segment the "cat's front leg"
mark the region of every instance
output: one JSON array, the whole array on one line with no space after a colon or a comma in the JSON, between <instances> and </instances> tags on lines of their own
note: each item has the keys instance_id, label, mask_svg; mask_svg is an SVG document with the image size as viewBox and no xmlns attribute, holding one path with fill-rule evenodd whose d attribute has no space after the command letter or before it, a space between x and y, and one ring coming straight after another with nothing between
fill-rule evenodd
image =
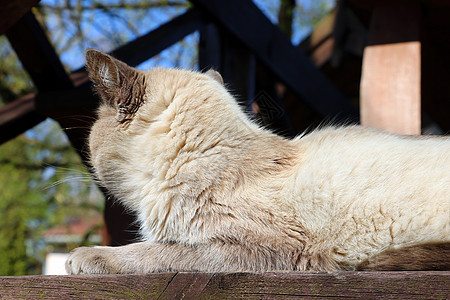
<instances>
[{"instance_id":1,"label":"cat's front leg","mask_svg":"<svg viewBox=\"0 0 450 300\"><path fill-rule=\"evenodd\" d=\"M147 242L141 242L123 246L115 247L98 246L94 247L81 247L74 250L71 254L66 262L66 271L70 274L117 274L138 273L161 272L170 270L170 263L175 257L179 256L180 249L170 244Z\"/></svg>"},{"instance_id":2,"label":"cat's front leg","mask_svg":"<svg viewBox=\"0 0 450 300\"><path fill-rule=\"evenodd\" d=\"M248 269L248 266L243 266L236 262L240 261L232 253L227 247L209 247L212 245L198 245L194 247L173 243L142 242L118 247L83 247L75 249L66 262L66 269L69 274L115 274L138 273L164 272L171 271L207 271L211 272L230 271L243 271ZM230 255L235 258L230 260Z\"/></svg>"},{"instance_id":3,"label":"cat's front leg","mask_svg":"<svg viewBox=\"0 0 450 300\"><path fill-rule=\"evenodd\" d=\"M75 249L66 263L66 269L69 274L114 274L166 272L262 272L280 270L329 270L327 268L311 260L311 255L305 258L303 264L310 267L294 266L298 261L300 253L292 248L292 253L284 251L267 251L267 248L257 246L247 247L237 244L220 242L190 245L174 243L143 242L117 247L95 247L91 248L83 247Z\"/></svg>"}]
</instances>

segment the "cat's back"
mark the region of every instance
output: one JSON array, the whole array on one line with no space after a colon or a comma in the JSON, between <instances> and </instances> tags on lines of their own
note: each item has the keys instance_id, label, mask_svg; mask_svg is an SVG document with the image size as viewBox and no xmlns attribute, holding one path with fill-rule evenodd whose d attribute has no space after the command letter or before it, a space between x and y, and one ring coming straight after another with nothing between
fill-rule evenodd
<instances>
[{"instance_id":1,"label":"cat's back","mask_svg":"<svg viewBox=\"0 0 450 300\"><path fill-rule=\"evenodd\" d=\"M361 219L364 223L379 217L390 221L400 214L412 216L422 213L427 214L427 218L434 214L441 217L443 226L448 226L450 206L450 138L411 137L392 134L356 126L344 128L327 128L315 131L294 141L301 150L302 157L294 174L287 185L286 194L291 193L290 206L301 223L310 224L321 224L313 227L319 230L328 227L338 219Z\"/></svg>"},{"instance_id":2,"label":"cat's back","mask_svg":"<svg viewBox=\"0 0 450 300\"><path fill-rule=\"evenodd\" d=\"M362 198L370 196L371 192L390 198L389 195L412 200L428 193L427 198L438 198L450 206L450 150L450 138L444 137L420 137L396 135L373 129L369 129L357 126L343 128L328 128L316 131L296 141L302 150L303 156L295 175L297 188L315 186L318 192L332 189L335 197L345 198L345 196Z\"/></svg>"},{"instance_id":3,"label":"cat's back","mask_svg":"<svg viewBox=\"0 0 450 300\"><path fill-rule=\"evenodd\" d=\"M302 155L294 173L286 185L284 195L293 216L299 224L306 224L305 229L319 247L338 249L339 254L336 260L352 264L367 258L388 246L405 245L409 243L426 243L450 240L450 139L401 136L356 126L345 128L327 128L315 131L294 141Z\"/></svg>"},{"instance_id":4,"label":"cat's back","mask_svg":"<svg viewBox=\"0 0 450 300\"><path fill-rule=\"evenodd\" d=\"M376 174L386 179L390 176L397 176L416 175L412 177L429 176L434 180L450 178L450 138L441 136L410 136L398 135L358 126L336 128L331 127L315 131L301 138L296 141L303 151L303 162L299 167L299 172L319 172L323 174L328 173L330 177L353 178L355 173L368 179ZM419 174L418 170L428 170L429 174ZM421 183L425 185L427 181Z\"/></svg>"}]
</instances>

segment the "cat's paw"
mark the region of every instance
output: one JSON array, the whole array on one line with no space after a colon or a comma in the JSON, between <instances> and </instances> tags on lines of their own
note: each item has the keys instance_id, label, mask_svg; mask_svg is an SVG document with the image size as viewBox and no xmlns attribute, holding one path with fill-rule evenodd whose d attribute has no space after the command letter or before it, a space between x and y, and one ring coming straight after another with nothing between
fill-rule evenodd
<instances>
[{"instance_id":1,"label":"cat's paw","mask_svg":"<svg viewBox=\"0 0 450 300\"><path fill-rule=\"evenodd\" d=\"M67 273L71 275L80 274L105 274L118 273L115 269L112 264L113 261L111 253L109 253L108 248L110 247L81 247L75 249L71 254L67 260L65 266Z\"/></svg>"}]
</instances>

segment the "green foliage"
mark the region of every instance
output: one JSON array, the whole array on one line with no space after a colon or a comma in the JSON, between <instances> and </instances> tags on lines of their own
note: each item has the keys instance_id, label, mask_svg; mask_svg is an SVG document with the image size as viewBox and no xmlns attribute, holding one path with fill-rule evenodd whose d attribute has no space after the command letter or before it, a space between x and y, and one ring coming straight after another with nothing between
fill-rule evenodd
<instances>
[{"instance_id":1,"label":"green foliage","mask_svg":"<svg viewBox=\"0 0 450 300\"><path fill-rule=\"evenodd\" d=\"M103 205L103 198L98 191L77 155L70 145L58 125L54 121L47 120L21 136L0 146L0 210L1 214L0 223L0 275L14 275L39 274L44 256L49 246L42 242L42 234L51 227L64 225L67 220L90 216L98 218L101 213ZM5 38L1 37L0 42L0 103L8 103L34 90L30 80Z\"/></svg>"},{"instance_id":2,"label":"green foliage","mask_svg":"<svg viewBox=\"0 0 450 300\"><path fill-rule=\"evenodd\" d=\"M44 217L46 209L42 207L42 196L34 192L30 187L28 181L40 175L34 170L31 172L23 168L17 168L17 164L26 164L26 158L22 155L16 155L23 152L26 141L22 137L5 144L0 148L0 158L13 157L14 161L0 164L0 181L2 184L2 192L0 195L0 210L2 214L0 221L0 275L22 275L27 273L28 266L31 261L27 256L25 244L29 231L26 223L30 220Z\"/></svg>"},{"instance_id":3,"label":"green foliage","mask_svg":"<svg viewBox=\"0 0 450 300\"><path fill-rule=\"evenodd\" d=\"M48 245L42 244L41 240L42 234L46 229L66 223L69 218L74 219L89 216L98 216L103 206L102 198L94 184L90 181L84 182L89 177L78 156L68 144L55 123L47 122L34 130L41 140L23 135L5 144L0 147L0 181L2 185L0 196L0 210L2 214L0 221L0 275L21 275L40 272L40 265Z\"/></svg>"}]
</instances>

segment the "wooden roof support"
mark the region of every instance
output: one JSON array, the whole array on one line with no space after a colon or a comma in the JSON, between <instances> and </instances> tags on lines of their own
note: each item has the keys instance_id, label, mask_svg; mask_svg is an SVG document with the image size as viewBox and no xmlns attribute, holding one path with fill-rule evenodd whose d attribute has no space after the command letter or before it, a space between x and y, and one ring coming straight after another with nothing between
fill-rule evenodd
<instances>
[{"instance_id":1,"label":"wooden roof support","mask_svg":"<svg viewBox=\"0 0 450 300\"><path fill-rule=\"evenodd\" d=\"M72 88L73 85L53 47L39 23L31 11L29 11L15 24L5 33L8 39L36 87L40 91L48 91L61 89Z\"/></svg>"},{"instance_id":2,"label":"wooden roof support","mask_svg":"<svg viewBox=\"0 0 450 300\"><path fill-rule=\"evenodd\" d=\"M256 75L259 64L254 54L241 42L234 37L228 32L213 23L209 23L204 25L200 32L199 51L199 65L200 69L205 70L212 68L220 72L226 84L233 94L238 95L237 100L244 110L253 115L255 102L264 107L259 108L264 111L264 116L268 119L266 124L279 133L288 136L296 136L287 116L285 107L281 100L275 92L274 84L274 80L272 80L262 88L257 86L257 81L260 85L261 81ZM259 77L261 77L262 72L259 72Z\"/></svg>"},{"instance_id":3,"label":"wooden roof support","mask_svg":"<svg viewBox=\"0 0 450 300\"><path fill-rule=\"evenodd\" d=\"M53 91L73 89L73 84L59 59L59 58L41 26L31 11L30 11L6 32L7 37L27 72L30 76L39 93ZM81 150L85 141L85 135L82 130L65 131L72 145L84 159L85 155ZM65 129L74 127L74 121L65 118L58 120L62 127ZM8 128L0 127L0 136ZM30 129L24 126L20 128L22 130ZM34 103L33 109L36 110L37 104ZM36 114L39 112L35 111L28 113ZM20 135L20 130L14 132Z\"/></svg>"},{"instance_id":4,"label":"wooden roof support","mask_svg":"<svg viewBox=\"0 0 450 300\"><path fill-rule=\"evenodd\" d=\"M72 83L65 71L57 55L40 25L35 18L33 14L29 11L19 20L6 31L6 35L24 67L29 74L33 82L39 91L47 91L69 89L73 87ZM0 144L20 134L41 122L47 117L38 113L36 109L36 97L33 95L27 95L5 106L0 109Z\"/></svg>"},{"instance_id":5,"label":"wooden roof support","mask_svg":"<svg viewBox=\"0 0 450 300\"><path fill-rule=\"evenodd\" d=\"M43 121L45 117L37 113L35 106L35 98L34 94L30 94L19 99L0 108L0 144L4 143Z\"/></svg>"},{"instance_id":6,"label":"wooden roof support","mask_svg":"<svg viewBox=\"0 0 450 300\"><path fill-rule=\"evenodd\" d=\"M182 39L186 36L200 29L204 23L200 13L196 10L192 9L160 26L156 29L141 37L113 51L111 55L119 59L124 61L130 65L135 66L154 56Z\"/></svg>"},{"instance_id":7,"label":"wooden roof support","mask_svg":"<svg viewBox=\"0 0 450 300\"><path fill-rule=\"evenodd\" d=\"M22 1L14 0L0 0L0 35L3 34L13 25L21 18L34 6L40 1L38 0L20 0Z\"/></svg>"},{"instance_id":8,"label":"wooden roof support","mask_svg":"<svg viewBox=\"0 0 450 300\"><path fill-rule=\"evenodd\" d=\"M300 50L292 45L288 38L274 25L273 25L251 1L235 0L226 1L214 0L191 0L202 12L213 17L215 21L228 30L257 55L268 68L315 110L323 116L343 121L359 121L359 113L349 102Z\"/></svg>"},{"instance_id":9,"label":"wooden roof support","mask_svg":"<svg viewBox=\"0 0 450 300\"><path fill-rule=\"evenodd\" d=\"M370 28L369 43L364 52L360 94L361 112L361 121L363 125L382 129L393 132L405 134L421 134L421 57L420 28L420 9L418 1L391 1L374 8Z\"/></svg>"},{"instance_id":10,"label":"wooden roof support","mask_svg":"<svg viewBox=\"0 0 450 300\"><path fill-rule=\"evenodd\" d=\"M199 68L204 71L212 68L220 73L224 80L233 93L240 96L238 102L247 110L250 102L255 95L255 57L241 42L237 41L226 32L219 28L214 23L210 23L204 25L200 32L199 51Z\"/></svg>"}]
</instances>

